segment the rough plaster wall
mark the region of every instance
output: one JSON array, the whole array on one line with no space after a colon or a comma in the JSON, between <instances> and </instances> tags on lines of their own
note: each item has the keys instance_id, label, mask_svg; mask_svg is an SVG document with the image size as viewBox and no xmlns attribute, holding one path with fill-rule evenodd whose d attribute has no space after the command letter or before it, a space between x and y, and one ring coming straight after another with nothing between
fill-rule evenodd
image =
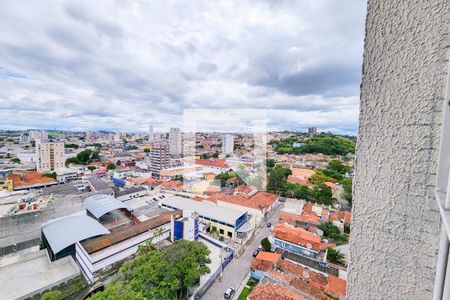
<instances>
[{"instance_id":1,"label":"rough plaster wall","mask_svg":"<svg viewBox=\"0 0 450 300\"><path fill-rule=\"evenodd\" d=\"M354 199L352 229L350 248L349 289L349 299L431 299L432 295L440 232L440 218L433 194L439 148L441 119L447 70L449 15L450 0L410 1L368 0L368 9L361 95L359 135L357 150L356 176L354 182Z\"/></svg>"}]
</instances>

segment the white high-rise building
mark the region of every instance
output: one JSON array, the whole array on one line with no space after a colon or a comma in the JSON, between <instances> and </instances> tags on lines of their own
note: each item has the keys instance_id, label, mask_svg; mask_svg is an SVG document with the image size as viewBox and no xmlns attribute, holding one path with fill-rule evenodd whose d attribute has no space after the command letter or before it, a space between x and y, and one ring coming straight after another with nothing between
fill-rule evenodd
<instances>
[{"instance_id":1,"label":"white high-rise building","mask_svg":"<svg viewBox=\"0 0 450 300\"><path fill-rule=\"evenodd\" d=\"M170 161L169 148L170 148L168 144L166 143L159 143L155 145L154 145L150 151L150 169L152 173L152 176L158 178L160 177L160 171L169 167Z\"/></svg>"},{"instance_id":2,"label":"white high-rise building","mask_svg":"<svg viewBox=\"0 0 450 300\"><path fill-rule=\"evenodd\" d=\"M234 149L234 136L231 134L225 134L222 138L222 153L227 154L229 154L233 153Z\"/></svg>"},{"instance_id":3,"label":"white high-rise building","mask_svg":"<svg viewBox=\"0 0 450 300\"><path fill-rule=\"evenodd\" d=\"M149 126L149 133L148 142L150 142L150 143L154 141L154 135L153 126L151 123Z\"/></svg>"},{"instance_id":4,"label":"white high-rise building","mask_svg":"<svg viewBox=\"0 0 450 300\"><path fill-rule=\"evenodd\" d=\"M48 133L45 131L36 131L32 130L34 131L29 131L29 140L39 140L44 141L48 139Z\"/></svg>"},{"instance_id":5,"label":"white high-rise building","mask_svg":"<svg viewBox=\"0 0 450 300\"><path fill-rule=\"evenodd\" d=\"M37 172L49 172L53 171L58 168L65 168L65 157L64 142L45 142L43 143L36 143L37 167Z\"/></svg>"},{"instance_id":6,"label":"white high-rise building","mask_svg":"<svg viewBox=\"0 0 450 300\"><path fill-rule=\"evenodd\" d=\"M170 150L170 154L175 155L180 155L182 152L182 136L181 132L179 128L171 127L169 133L169 140Z\"/></svg>"}]
</instances>

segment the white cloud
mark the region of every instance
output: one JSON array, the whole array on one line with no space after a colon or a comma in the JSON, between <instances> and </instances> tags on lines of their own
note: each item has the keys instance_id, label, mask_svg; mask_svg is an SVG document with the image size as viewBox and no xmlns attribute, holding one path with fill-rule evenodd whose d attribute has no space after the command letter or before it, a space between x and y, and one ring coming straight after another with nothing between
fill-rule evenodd
<instances>
[{"instance_id":1,"label":"white cloud","mask_svg":"<svg viewBox=\"0 0 450 300\"><path fill-rule=\"evenodd\" d=\"M363 1L305 1L150 1L60 1L10 1L3 3L0 12L0 80L0 128L37 128L144 130L151 121L163 128L181 120L184 108L266 108L282 112L271 114L270 125L274 128L300 129L313 124L341 132L355 132L357 119L360 69L362 50L365 9Z\"/></svg>"}]
</instances>

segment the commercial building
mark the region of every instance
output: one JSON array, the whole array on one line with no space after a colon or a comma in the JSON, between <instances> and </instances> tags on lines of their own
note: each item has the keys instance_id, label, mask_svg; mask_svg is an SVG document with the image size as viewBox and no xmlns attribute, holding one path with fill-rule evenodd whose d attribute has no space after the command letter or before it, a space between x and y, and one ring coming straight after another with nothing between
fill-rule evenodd
<instances>
[{"instance_id":1,"label":"commercial building","mask_svg":"<svg viewBox=\"0 0 450 300\"><path fill-rule=\"evenodd\" d=\"M179 220L173 219L171 221L171 233L172 231L171 238L172 242L182 239L192 241L198 241L199 237L199 217L197 213L188 211L183 211L183 218L177 219Z\"/></svg>"},{"instance_id":2,"label":"commercial building","mask_svg":"<svg viewBox=\"0 0 450 300\"><path fill-rule=\"evenodd\" d=\"M65 157L64 142L36 142L36 149L37 161L36 163L38 172L51 172L58 168L65 168Z\"/></svg>"},{"instance_id":3,"label":"commercial building","mask_svg":"<svg viewBox=\"0 0 450 300\"><path fill-rule=\"evenodd\" d=\"M234 136L231 134L225 134L222 138L222 153L227 154L229 154L233 153L234 149Z\"/></svg>"},{"instance_id":4,"label":"commercial building","mask_svg":"<svg viewBox=\"0 0 450 300\"><path fill-rule=\"evenodd\" d=\"M155 244L169 237L171 232L170 225L172 219L177 219L182 216L180 211L167 212L143 222L127 227L119 231L75 243L75 254L76 260L79 264L83 273L89 282L93 282L100 274L109 268L114 264L122 262L137 252L139 246L145 244L148 240Z\"/></svg>"},{"instance_id":5,"label":"commercial building","mask_svg":"<svg viewBox=\"0 0 450 300\"><path fill-rule=\"evenodd\" d=\"M150 152L150 171L152 172L152 176L156 178L160 178L160 171L169 167L170 163L170 160L169 145L165 143L158 143L153 146Z\"/></svg>"},{"instance_id":6,"label":"commercial building","mask_svg":"<svg viewBox=\"0 0 450 300\"><path fill-rule=\"evenodd\" d=\"M247 223L248 218L248 214L246 210L242 211L221 207L213 203L206 201L198 201L188 198L177 196L171 196L159 202L160 206L167 208L198 213L200 222L205 225L207 231L216 230L219 235L231 239L240 238L244 238L248 232L253 227Z\"/></svg>"},{"instance_id":7,"label":"commercial building","mask_svg":"<svg viewBox=\"0 0 450 300\"><path fill-rule=\"evenodd\" d=\"M170 154L175 155L180 155L182 152L182 136L181 132L179 128L171 127L169 133L169 140L170 150Z\"/></svg>"}]
</instances>

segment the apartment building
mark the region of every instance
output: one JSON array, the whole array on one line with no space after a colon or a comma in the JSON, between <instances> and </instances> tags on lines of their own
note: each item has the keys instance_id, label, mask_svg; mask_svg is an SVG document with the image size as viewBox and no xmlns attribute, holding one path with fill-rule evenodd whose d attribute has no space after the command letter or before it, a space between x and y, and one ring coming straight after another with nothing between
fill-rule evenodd
<instances>
[{"instance_id":1,"label":"apartment building","mask_svg":"<svg viewBox=\"0 0 450 300\"><path fill-rule=\"evenodd\" d=\"M178 155L182 154L182 136L181 132L179 128L171 127L169 133L169 140L170 150L170 154L174 155Z\"/></svg>"},{"instance_id":2,"label":"apartment building","mask_svg":"<svg viewBox=\"0 0 450 300\"><path fill-rule=\"evenodd\" d=\"M36 151L37 161L36 163L38 172L49 172L53 171L58 168L65 168L64 143L62 142L40 142L36 144Z\"/></svg>"},{"instance_id":3,"label":"apartment building","mask_svg":"<svg viewBox=\"0 0 450 300\"><path fill-rule=\"evenodd\" d=\"M234 149L234 136L231 134L225 134L222 139L222 153L226 154L230 154L233 153Z\"/></svg>"},{"instance_id":4,"label":"apartment building","mask_svg":"<svg viewBox=\"0 0 450 300\"><path fill-rule=\"evenodd\" d=\"M158 178L160 177L160 171L169 167L170 161L170 154L169 152L170 148L168 144L164 143L159 143L161 144L155 144L152 148L150 152L150 171L152 172L152 176Z\"/></svg>"},{"instance_id":5,"label":"apartment building","mask_svg":"<svg viewBox=\"0 0 450 300\"><path fill-rule=\"evenodd\" d=\"M29 140L41 140L43 141L48 139L48 133L45 131L30 131L28 132L29 136Z\"/></svg>"}]
</instances>

